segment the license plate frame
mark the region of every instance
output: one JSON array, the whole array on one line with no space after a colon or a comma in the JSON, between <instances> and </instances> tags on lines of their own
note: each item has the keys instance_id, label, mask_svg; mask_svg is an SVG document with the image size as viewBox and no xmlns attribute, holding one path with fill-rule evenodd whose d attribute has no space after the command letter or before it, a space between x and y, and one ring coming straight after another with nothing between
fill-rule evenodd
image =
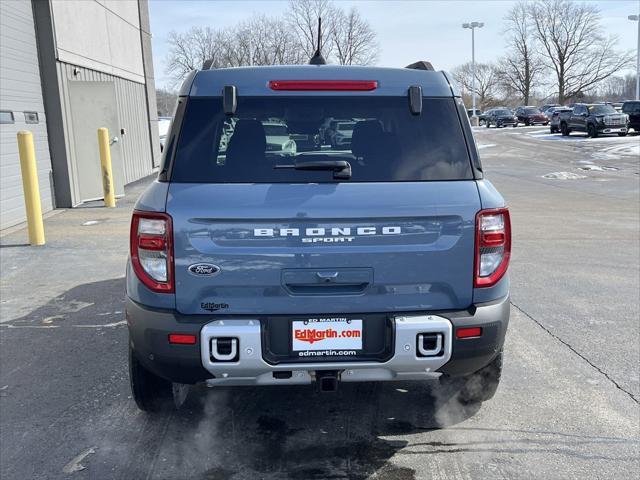
<instances>
[{"instance_id":1,"label":"license plate frame","mask_svg":"<svg viewBox=\"0 0 640 480\"><path fill-rule=\"evenodd\" d=\"M364 351L364 319L360 317L328 316L326 317L299 318L291 319L290 326L290 352L295 355L299 355L305 352L351 352L358 354Z\"/></svg>"}]
</instances>

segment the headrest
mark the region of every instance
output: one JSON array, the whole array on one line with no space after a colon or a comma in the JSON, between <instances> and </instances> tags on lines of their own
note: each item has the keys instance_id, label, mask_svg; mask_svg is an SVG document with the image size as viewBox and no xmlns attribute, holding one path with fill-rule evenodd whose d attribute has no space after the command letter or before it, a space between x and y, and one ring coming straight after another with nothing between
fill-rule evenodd
<instances>
[{"instance_id":1,"label":"headrest","mask_svg":"<svg viewBox=\"0 0 640 480\"><path fill-rule=\"evenodd\" d=\"M263 125L259 120L251 119L245 119L237 121L233 133L230 139L226 154L227 158L228 163L230 158L234 158L238 156L249 157L263 157L266 149L266 137Z\"/></svg>"},{"instance_id":2,"label":"headrest","mask_svg":"<svg viewBox=\"0 0 640 480\"><path fill-rule=\"evenodd\" d=\"M377 120L367 120L357 122L353 130L351 148L353 154L357 157L362 157L375 150L382 141L383 133L383 129L381 123Z\"/></svg>"}]
</instances>

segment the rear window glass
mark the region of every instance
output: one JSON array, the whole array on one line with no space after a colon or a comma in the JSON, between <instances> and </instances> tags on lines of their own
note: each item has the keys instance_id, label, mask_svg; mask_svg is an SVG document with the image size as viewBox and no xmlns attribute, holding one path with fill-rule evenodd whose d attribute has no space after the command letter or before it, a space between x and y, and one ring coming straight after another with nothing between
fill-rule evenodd
<instances>
[{"instance_id":1,"label":"rear window glass","mask_svg":"<svg viewBox=\"0 0 640 480\"><path fill-rule=\"evenodd\" d=\"M535 108L526 108L525 111L526 114L538 114L542 112L539 109Z\"/></svg>"},{"instance_id":2,"label":"rear window glass","mask_svg":"<svg viewBox=\"0 0 640 480\"><path fill-rule=\"evenodd\" d=\"M406 97L289 97L281 96L243 97L239 96L235 116L224 116L221 98L203 98L193 97L189 99L180 132L180 137L173 163L171 180L177 182L250 183L366 182L460 180L473 178L469 156L454 98L424 98L422 115L411 115ZM296 164L308 162L326 162L347 161L351 167L351 178L335 179L331 170L306 170L291 168Z\"/></svg>"}]
</instances>

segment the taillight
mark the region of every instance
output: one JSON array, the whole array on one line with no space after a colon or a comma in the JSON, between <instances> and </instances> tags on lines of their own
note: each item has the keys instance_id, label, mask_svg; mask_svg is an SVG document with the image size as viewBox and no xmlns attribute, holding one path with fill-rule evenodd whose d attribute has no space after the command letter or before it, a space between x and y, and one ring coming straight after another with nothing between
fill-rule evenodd
<instances>
[{"instance_id":1,"label":"taillight","mask_svg":"<svg viewBox=\"0 0 640 480\"><path fill-rule=\"evenodd\" d=\"M503 277L507 270L511 251L511 235L510 216L507 208L481 210L476 217L476 241L474 287L489 287L494 285Z\"/></svg>"},{"instance_id":2,"label":"taillight","mask_svg":"<svg viewBox=\"0 0 640 480\"><path fill-rule=\"evenodd\" d=\"M133 268L137 276L143 284L153 291L163 293L174 293L174 266L172 236L172 221L170 216L164 213L133 211L130 234L130 256Z\"/></svg>"}]
</instances>

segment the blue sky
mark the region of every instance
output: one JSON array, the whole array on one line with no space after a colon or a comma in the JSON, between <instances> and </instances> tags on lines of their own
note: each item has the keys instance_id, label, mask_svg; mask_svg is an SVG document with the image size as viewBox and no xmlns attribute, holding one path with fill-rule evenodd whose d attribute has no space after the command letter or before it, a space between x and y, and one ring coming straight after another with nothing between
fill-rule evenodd
<instances>
[{"instance_id":1,"label":"blue sky","mask_svg":"<svg viewBox=\"0 0 640 480\"><path fill-rule=\"evenodd\" d=\"M479 0L457 1L415 0L377 1L363 0L357 1L337 0L336 4L346 9L355 5L377 33L382 52L377 65L401 67L418 60L430 60L435 68L448 70L471 59L471 44L470 31L461 29L461 23L471 21L482 21L486 26L476 32L476 59L481 62L492 61L504 53L503 16L514 2L506 0ZM149 5L153 43L154 67L157 87L164 87L170 83L165 71L166 59L168 53L167 36L171 30L184 31L193 26L209 26L213 28L224 28L250 17L255 13L279 15L286 11L288 2L275 0L219 0L199 1L151 0ZM609 33L615 33L619 38L619 48L635 49L637 24L628 20L626 16L639 12L640 0L606 0L591 2L598 5L602 14L603 25Z\"/></svg>"}]
</instances>

